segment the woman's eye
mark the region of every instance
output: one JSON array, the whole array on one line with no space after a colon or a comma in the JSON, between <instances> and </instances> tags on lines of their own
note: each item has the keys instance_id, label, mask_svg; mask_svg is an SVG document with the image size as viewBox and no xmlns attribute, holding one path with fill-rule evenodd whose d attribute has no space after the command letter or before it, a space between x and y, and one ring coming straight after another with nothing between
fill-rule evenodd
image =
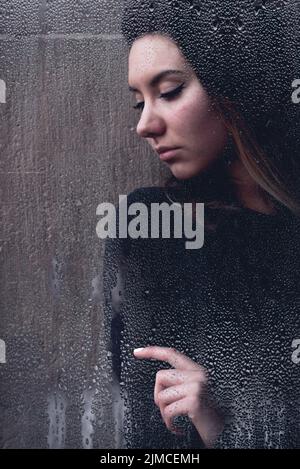
<instances>
[{"instance_id":1,"label":"woman's eye","mask_svg":"<svg viewBox=\"0 0 300 469\"><path fill-rule=\"evenodd\" d=\"M179 95L184 87L184 83L180 85L180 86L173 90L167 93L163 93L160 95L160 99L171 99ZM144 106L144 102L140 102L133 106L134 109L141 110L143 107Z\"/></svg>"}]
</instances>

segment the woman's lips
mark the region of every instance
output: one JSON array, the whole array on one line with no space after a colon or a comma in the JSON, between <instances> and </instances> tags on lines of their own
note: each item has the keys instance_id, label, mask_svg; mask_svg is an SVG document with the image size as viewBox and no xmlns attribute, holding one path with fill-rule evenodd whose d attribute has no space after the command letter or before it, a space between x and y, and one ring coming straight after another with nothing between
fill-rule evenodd
<instances>
[{"instance_id":1,"label":"woman's lips","mask_svg":"<svg viewBox=\"0 0 300 469\"><path fill-rule=\"evenodd\" d=\"M174 157L178 151L179 149L180 148L176 148L169 150L159 154L160 159L164 161L168 160Z\"/></svg>"}]
</instances>

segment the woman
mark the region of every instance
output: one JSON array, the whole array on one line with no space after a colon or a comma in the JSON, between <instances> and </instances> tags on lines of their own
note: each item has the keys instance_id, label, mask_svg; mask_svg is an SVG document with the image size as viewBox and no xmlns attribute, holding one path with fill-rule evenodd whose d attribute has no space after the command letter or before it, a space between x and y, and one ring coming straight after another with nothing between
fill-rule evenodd
<instances>
[{"instance_id":1,"label":"woman","mask_svg":"<svg viewBox=\"0 0 300 469\"><path fill-rule=\"evenodd\" d=\"M300 339L299 298L299 195L297 191L296 150L291 143L288 162L280 160L288 145L277 134L280 125L287 125L282 113L280 122L272 120L275 109L263 100L259 109L245 98L250 87L236 80L236 64L225 61L222 51L224 29L205 46L210 50L217 44L219 49L213 51L215 73L208 75L213 63L201 49L201 37L208 37L205 32L214 2L135 2L128 2L123 16L122 31L130 46L128 83L137 101L135 107L141 111L136 133L146 140L170 168L173 177L164 188L140 188L129 194L127 203L143 202L148 208L153 203L194 201L205 203L205 243L200 250L185 250L184 238L156 239L109 239L106 244L104 270L105 315L106 327L109 332L115 378L120 383L125 412L123 425L125 446L135 448L300 447L299 402L296 391L299 387L300 369L293 359L295 340Z\"/></svg>"}]
</instances>

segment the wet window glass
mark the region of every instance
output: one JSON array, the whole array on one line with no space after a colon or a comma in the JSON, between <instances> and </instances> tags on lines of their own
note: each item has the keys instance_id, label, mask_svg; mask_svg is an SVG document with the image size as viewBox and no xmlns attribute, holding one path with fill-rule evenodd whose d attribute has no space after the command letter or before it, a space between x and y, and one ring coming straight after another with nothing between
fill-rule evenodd
<instances>
[{"instance_id":1,"label":"wet window glass","mask_svg":"<svg viewBox=\"0 0 300 469\"><path fill-rule=\"evenodd\" d=\"M201 449L210 448L300 448L299 408L300 362L300 183L300 99L299 0L185 0L20 1L8 0L0 4L0 143L1 231L0 408L2 448Z\"/></svg>"}]
</instances>

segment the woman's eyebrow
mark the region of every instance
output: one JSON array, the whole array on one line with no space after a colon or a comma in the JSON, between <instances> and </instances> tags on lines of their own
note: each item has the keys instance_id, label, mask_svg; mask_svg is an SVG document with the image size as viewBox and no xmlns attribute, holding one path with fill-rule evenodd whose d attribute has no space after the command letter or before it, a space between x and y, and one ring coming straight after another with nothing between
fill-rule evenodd
<instances>
[{"instance_id":1,"label":"woman's eyebrow","mask_svg":"<svg viewBox=\"0 0 300 469\"><path fill-rule=\"evenodd\" d=\"M173 74L180 75L184 76L184 72L179 70L175 70L169 69L170 70L166 70L162 71L153 77L150 82L150 86L153 87L157 85L162 79L169 75ZM134 92L138 92L139 90L133 87L129 86L129 91Z\"/></svg>"}]
</instances>

